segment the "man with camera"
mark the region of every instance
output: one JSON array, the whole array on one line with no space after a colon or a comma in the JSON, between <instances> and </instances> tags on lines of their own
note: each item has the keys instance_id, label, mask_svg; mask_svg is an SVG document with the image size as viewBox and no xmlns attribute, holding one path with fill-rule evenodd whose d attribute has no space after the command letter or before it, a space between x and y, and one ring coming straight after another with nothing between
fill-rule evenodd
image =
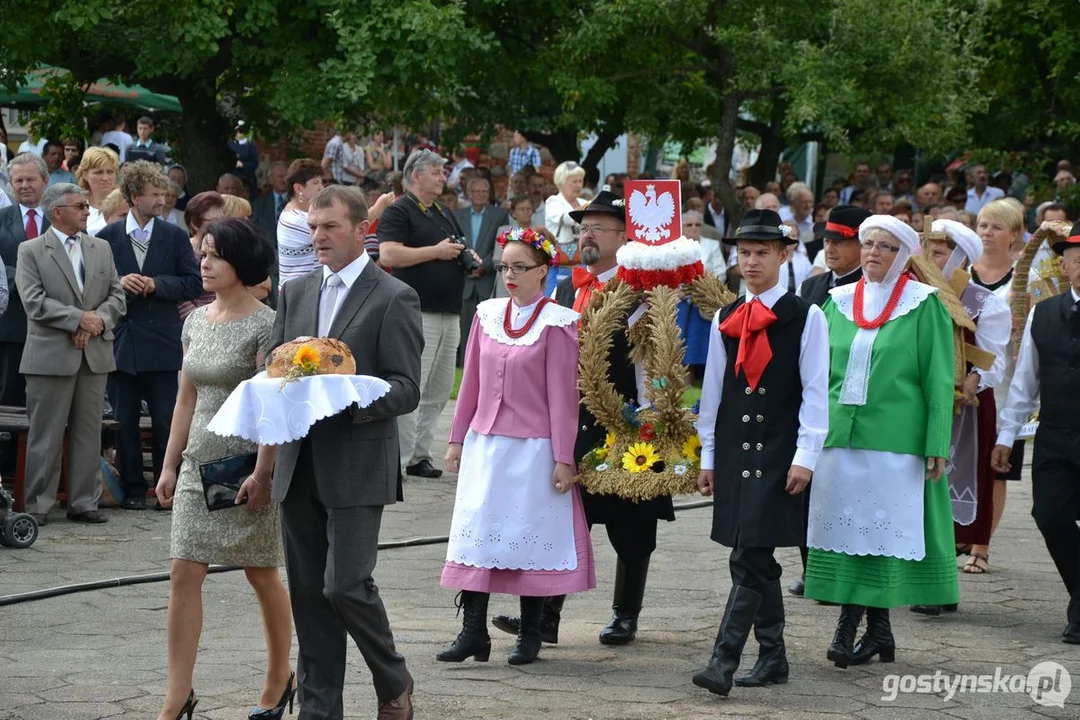
<instances>
[{"instance_id":1,"label":"man with camera","mask_svg":"<svg viewBox=\"0 0 1080 720\"><path fill-rule=\"evenodd\" d=\"M421 361L421 399L416 411L398 418L401 460L405 474L428 478L439 478L443 472L433 467L431 449L436 423L451 393L454 381L457 350L460 339L460 318L466 277L478 278L483 272L481 260L466 244L464 235L453 214L437 200L445 185L444 158L429 150L420 149L411 154L403 168L403 183L406 191L380 218L377 231L381 264L392 271L393 275L413 288L419 295L423 322L424 346Z\"/></svg>"}]
</instances>

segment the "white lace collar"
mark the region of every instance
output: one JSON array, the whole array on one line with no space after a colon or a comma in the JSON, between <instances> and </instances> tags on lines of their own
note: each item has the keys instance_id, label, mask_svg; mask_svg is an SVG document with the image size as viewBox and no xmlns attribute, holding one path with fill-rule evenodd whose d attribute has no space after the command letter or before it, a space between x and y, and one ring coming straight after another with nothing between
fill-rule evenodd
<instances>
[{"instance_id":1,"label":"white lace collar","mask_svg":"<svg viewBox=\"0 0 1080 720\"><path fill-rule=\"evenodd\" d=\"M545 327L564 327L577 323L580 318L580 314L555 302L546 304L537 320L527 333L519 338L511 338L505 332L503 325L507 304L512 302L512 299L497 298L479 302L476 313L480 326L486 336L501 344L512 346L529 346L538 341ZM530 313L535 304L520 309Z\"/></svg>"},{"instance_id":2,"label":"white lace collar","mask_svg":"<svg viewBox=\"0 0 1080 720\"><path fill-rule=\"evenodd\" d=\"M914 280L909 280L903 290L899 301L889 320L893 320L909 313L930 296L938 292L937 288ZM858 284L854 283L837 287L829 291L834 303L843 316L854 323L853 309L854 303L854 295Z\"/></svg>"}]
</instances>

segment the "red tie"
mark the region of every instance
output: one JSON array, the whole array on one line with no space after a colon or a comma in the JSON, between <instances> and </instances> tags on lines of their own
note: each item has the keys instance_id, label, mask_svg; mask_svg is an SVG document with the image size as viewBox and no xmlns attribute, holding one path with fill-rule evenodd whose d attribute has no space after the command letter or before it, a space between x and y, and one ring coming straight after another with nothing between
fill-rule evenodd
<instances>
[{"instance_id":1,"label":"red tie","mask_svg":"<svg viewBox=\"0 0 1080 720\"><path fill-rule=\"evenodd\" d=\"M37 238L40 234L35 216L36 216L36 211L30 208L27 212L27 220L25 228L26 239L32 239Z\"/></svg>"},{"instance_id":2,"label":"red tie","mask_svg":"<svg viewBox=\"0 0 1080 720\"><path fill-rule=\"evenodd\" d=\"M574 312L583 313L588 306L593 292L603 288L604 283L599 280L597 276L591 273L583 267L578 266L573 269L572 276L572 282L577 293L573 307Z\"/></svg>"},{"instance_id":3,"label":"red tie","mask_svg":"<svg viewBox=\"0 0 1080 720\"><path fill-rule=\"evenodd\" d=\"M739 345L734 368L737 376L741 369L745 374L750 390L756 389L762 375L773 355L765 329L777 320L775 314L755 297L750 303L745 303L730 315L719 327L719 331L725 335L739 339Z\"/></svg>"}]
</instances>

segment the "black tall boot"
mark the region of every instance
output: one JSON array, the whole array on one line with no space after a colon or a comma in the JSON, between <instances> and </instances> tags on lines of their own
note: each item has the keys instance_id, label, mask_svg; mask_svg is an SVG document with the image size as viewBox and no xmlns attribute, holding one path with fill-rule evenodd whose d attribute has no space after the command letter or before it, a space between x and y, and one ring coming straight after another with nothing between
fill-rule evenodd
<instances>
[{"instance_id":1,"label":"black tall boot","mask_svg":"<svg viewBox=\"0 0 1080 720\"><path fill-rule=\"evenodd\" d=\"M867 631L854 647L851 665L859 665L869 662L876 654L882 662L893 662L895 658L895 641L892 633L888 609L870 607L866 608Z\"/></svg>"},{"instance_id":2,"label":"black tall boot","mask_svg":"<svg viewBox=\"0 0 1080 720\"><path fill-rule=\"evenodd\" d=\"M783 634L785 620L783 597L779 579L763 588L762 599L754 623L754 633L760 647L757 661L751 670L734 676L734 684L743 687L758 687L770 684L782 684L788 681L789 671Z\"/></svg>"},{"instance_id":3,"label":"black tall boot","mask_svg":"<svg viewBox=\"0 0 1080 720\"><path fill-rule=\"evenodd\" d=\"M520 621L516 644L508 659L508 663L512 665L519 665L530 664L536 660L541 647L540 626L540 620L545 597L529 597L521 596L520 601Z\"/></svg>"},{"instance_id":4,"label":"black tall boot","mask_svg":"<svg viewBox=\"0 0 1080 720\"><path fill-rule=\"evenodd\" d=\"M851 664L853 656L853 645L860 621L866 608L860 605L845 604L841 607L841 611L833 640L827 651L827 658L835 663L837 667L846 668Z\"/></svg>"},{"instance_id":5,"label":"black tall boot","mask_svg":"<svg viewBox=\"0 0 1080 720\"><path fill-rule=\"evenodd\" d=\"M731 591L708 666L694 675L691 679L695 685L706 689L713 693L725 696L729 694L733 681L733 674L738 667L743 649L758 611L763 596L743 586L734 586Z\"/></svg>"},{"instance_id":6,"label":"black tall boot","mask_svg":"<svg viewBox=\"0 0 1080 720\"><path fill-rule=\"evenodd\" d=\"M608 645L624 645L633 641L636 636L638 619L642 606L649 564L649 556L636 562L625 563L621 558L617 564L612 620L600 631L599 642Z\"/></svg>"},{"instance_id":7,"label":"black tall boot","mask_svg":"<svg viewBox=\"0 0 1080 720\"><path fill-rule=\"evenodd\" d=\"M460 594L460 606L463 616L463 629L449 648L438 654L436 660L444 662L461 662L471 656L479 662L489 661L491 643L486 624L486 617L489 594L463 590Z\"/></svg>"},{"instance_id":8,"label":"black tall boot","mask_svg":"<svg viewBox=\"0 0 1080 720\"><path fill-rule=\"evenodd\" d=\"M560 595L546 598L543 607L540 626L541 639L543 643L557 644L561 613L566 596ZM493 626L502 631L516 636L519 629L520 620L519 616L507 615L495 615L492 621Z\"/></svg>"}]
</instances>

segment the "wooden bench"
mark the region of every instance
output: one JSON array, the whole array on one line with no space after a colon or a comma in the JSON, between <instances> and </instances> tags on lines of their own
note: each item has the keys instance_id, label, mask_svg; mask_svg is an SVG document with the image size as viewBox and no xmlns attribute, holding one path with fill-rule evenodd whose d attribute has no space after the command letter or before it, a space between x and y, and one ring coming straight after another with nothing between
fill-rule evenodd
<instances>
[{"instance_id":1,"label":"wooden bench","mask_svg":"<svg viewBox=\"0 0 1080 720\"><path fill-rule=\"evenodd\" d=\"M9 406L0 406L0 433L7 433L15 437L16 457L14 476L3 479L6 485L10 483L15 511L22 511L25 503L26 489L26 458L28 442L29 422L25 408ZM58 501L66 501L68 482L68 439L65 431L62 453L60 482L57 497ZM141 439L144 444L150 440L150 419L143 416L140 420ZM102 434L118 429L120 425L115 419L102 419Z\"/></svg>"}]
</instances>

